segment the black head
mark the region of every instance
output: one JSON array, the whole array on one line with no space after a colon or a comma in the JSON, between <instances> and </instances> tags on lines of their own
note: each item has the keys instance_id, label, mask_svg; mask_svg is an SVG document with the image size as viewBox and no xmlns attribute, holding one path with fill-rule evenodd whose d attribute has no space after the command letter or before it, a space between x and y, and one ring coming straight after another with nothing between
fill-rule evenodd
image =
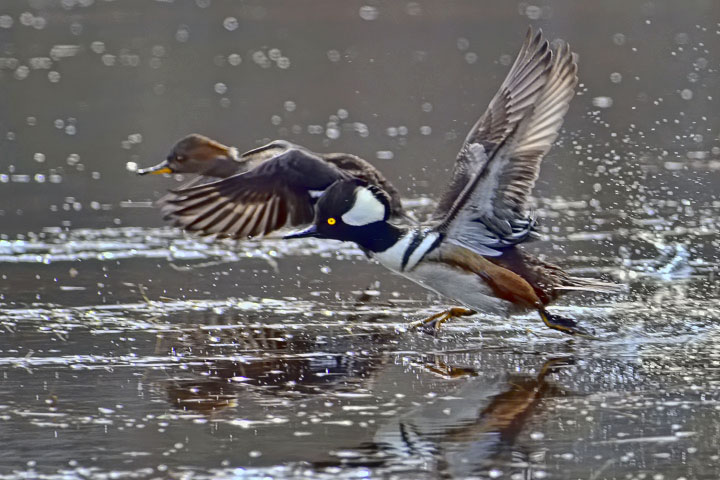
<instances>
[{"instance_id":1,"label":"black head","mask_svg":"<svg viewBox=\"0 0 720 480\"><path fill-rule=\"evenodd\" d=\"M376 251L375 244L387 239L389 225L387 221L390 215L390 198L382 189L358 179L336 181L325 191L316 204L314 224L302 231L289 235L285 238L295 238L312 237L334 239L345 241L353 241L366 248Z\"/></svg>"}]
</instances>

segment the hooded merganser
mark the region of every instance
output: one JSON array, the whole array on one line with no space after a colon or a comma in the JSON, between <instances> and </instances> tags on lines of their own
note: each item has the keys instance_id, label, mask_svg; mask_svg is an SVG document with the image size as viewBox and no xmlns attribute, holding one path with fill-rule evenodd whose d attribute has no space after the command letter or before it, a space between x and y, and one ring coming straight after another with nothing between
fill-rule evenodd
<instances>
[{"instance_id":1,"label":"hooded merganser","mask_svg":"<svg viewBox=\"0 0 720 480\"><path fill-rule=\"evenodd\" d=\"M157 165L136 171L140 175L174 173L193 173L203 177L216 178L225 178L244 171L248 169L248 161L238 155L238 150L234 147L228 147L208 137L198 134L191 134L182 138L175 144L165 160Z\"/></svg>"},{"instance_id":2,"label":"hooded merganser","mask_svg":"<svg viewBox=\"0 0 720 480\"><path fill-rule=\"evenodd\" d=\"M163 173L191 168L205 176L214 175L233 166L236 170L226 178L201 185L185 186L172 190L162 199L164 218L188 231L225 238L240 239L265 235L286 226L296 226L310 224L314 217L314 205L325 189L338 180L358 179L382 189L388 196L390 215L411 219L403 210L398 192L373 165L359 157L344 153L319 154L289 142L278 140L247 152L235 159L228 154L229 149L205 137L193 134L177 144L167 161L142 173ZM201 168L203 164L220 165L220 167Z\"/></svg>"},{"instance_id":3,"label":"hooded merganser","mask_svg":"<svg viewBox=\"0 0 720 480\"><path fill-rule=\"evenodd\" d=\"M438 326L448 318L474 314L474 310L505 315L535 309L548 327L570 334L591 335L573 320L546 312L546 306L568 290L616 292L617 286L590 279L572 277L567 272L520 249L517 245L532 236L536 221L526 204L538 175L541 161L556 138L577 83L576 57L562 41L553 52L539 30L535 36L530 29L513 66L484 114L472 128L456 160L451 181L434 214L432 223L424 226L400 226L390 222L390 198L379 188L357 179L342 179L327 189L317 203L315 220L311 226L286 238L315 237L355 242L366 250L384 266L438 293L460 302L470 309L454 308L418 323Z\"/></svg>"}]
</instances>

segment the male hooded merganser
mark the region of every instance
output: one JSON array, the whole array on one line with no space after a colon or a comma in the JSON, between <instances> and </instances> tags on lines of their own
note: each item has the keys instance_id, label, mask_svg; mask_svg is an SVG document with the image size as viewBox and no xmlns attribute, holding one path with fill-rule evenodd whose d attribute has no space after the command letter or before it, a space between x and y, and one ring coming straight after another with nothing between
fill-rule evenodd
<instances>
[{"instance_id":1,"label":"male hooded merganser","mask_svg":"<svg viewBox=\"0 0 720 480\"><path fill-rule=\"evenodd\" d=\"M356 179L383 189L389 197L390 215L410 219L402 208L399 193L373 165L359 157L344 153L319 154L289 142L277 140L238 156L231 155L231 149L200 135L191 135L178 143L166 162L140 173L195 172L204 176L227 177L221 180L192 186L186 185L172 191L161 200L165 219L188 231L225 238L240 239L265 235L286 226L308 225L313 220L315 203L324 190L336 181Z\"/></svg>"},{"instance_id":2,"label":"male hooded merganser","mask_svg":"<svg viewBox=\"0 0 720 480\"><path fill-rule=\"evenodd\" d=\"M383 265L431 290L458 301L471 309L454 308L418 323L437 326L448 318L474 314L473 310L506 315L534 309L548 327L570 334L590 335L573 320L546 312L546 306L568 290L611 292L617 290L617 286L590 279L572 277L567 272L528 253L516 246L532 236L536 220L527 209L528 198L538 176L541 161L555 140L577 83L576 57L563 41L553 52L540 31L534 36L531 28L514 64L485 113L472 128L457 157L451 181L434 214L432 223L424 226L401 226L389 222L391 208L388 196L379 188L358 179L340 180L327 189L317 203L315 219L310 227L285 238L316 237L355 242L366 250Z\"/></svg>"}]
</instances>

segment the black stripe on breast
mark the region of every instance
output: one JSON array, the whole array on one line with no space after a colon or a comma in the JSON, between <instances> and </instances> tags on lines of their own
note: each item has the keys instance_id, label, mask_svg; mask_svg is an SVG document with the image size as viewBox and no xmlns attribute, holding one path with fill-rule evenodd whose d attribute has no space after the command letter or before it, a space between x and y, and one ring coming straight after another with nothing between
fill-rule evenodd
<instances>
[{"instance_id":1,"label":"black stripe on breast","mask_svg":"<svg viewBox=\"0 0 720 480\"><path fill-rule=\"evenodd\" d=\"M416 265L419 265L428 254L437 248L442 241L445 235L441 234L440 233L436 239L426 251L423 255L416 263Z\"/></svg>"},{"instance_id":2,"label":"black stripe on breast","mask_svg":"<svg viewBox=\"0 0 720 480\"><path fill-rule=\"evenodd\" d=\"M410 258L412 254L422 242L425 236L423 231L422 233L419 229L414 231L414 235L411 242L408 246L404 253L400 270L404 271Z\"/></svg>"}]
</instances>

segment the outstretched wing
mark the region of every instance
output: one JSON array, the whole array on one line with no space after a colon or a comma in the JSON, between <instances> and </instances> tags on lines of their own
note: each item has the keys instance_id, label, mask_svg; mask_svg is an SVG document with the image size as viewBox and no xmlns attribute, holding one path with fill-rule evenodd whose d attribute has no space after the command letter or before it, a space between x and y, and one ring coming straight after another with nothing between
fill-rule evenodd
<instances>
[{"instance_id":1,"label":"outstretched wing","mask_svg":"<svg viewBox=\"0 0 720 480\"><path fill-rule=\"evenodd\" d=\"M463 185L460 192L455 191L454 201L449 208L441 203L436 217L442 221L437 228L451 240L485 255L499 255L497 249L523 242L532 232L536 220L527 213L527 201L538 176L541 162L557 136L577 83L577 66L575 57L566 43L561 43L553 54L539 32L530 42L526 40L515 64L489 108L469 135L461 153L467 173L457 182Z\"/></svg>"},{"instance_id":2,"label":"outstretched wing","mask_svg":"<svg viewBox=\"0 0 720 480\"><path fill-rule=\"evenodd\" d=\"M289 150L300 150L312 154L310 151L300 146L287 141L278 139L259 147L250 150L240 155L240 161L247 163L251 169Z\"/></svg>"},{"instance_id":3,"label":"outstretched wing","mask_svg":"<svg viewBox=\"0 0 720 480\"><path fill-rule=\"evenodd\" d=\"M542 86L543 76L552 61L548 42L543 39L541 30L534 34L530 27L513 65L483 114L470 130L456 159L451 180L440 200L433 217L438 220L444 218L475 173L483 169L487 161L487 152L491 152L510 134L517 123L523 116L524 112L533 102Z\"/></svg>"},{"instance_id":4,"label":"outstretched wing","mask_svg":"<svg viewBox=\"0 0 720 480\"><path fill-rule=\"evenodd\" d=\"M265 161L252 170L212 183L170 191L172 198L166 199L164 213L167 220L188 231L238 239L264 235L286 226L302 225L312 221L314 214L314 193L322 191L337 180L349 178L348 174L305 150L291 147L273 158Z\"/></svg>"}]
</instances>

